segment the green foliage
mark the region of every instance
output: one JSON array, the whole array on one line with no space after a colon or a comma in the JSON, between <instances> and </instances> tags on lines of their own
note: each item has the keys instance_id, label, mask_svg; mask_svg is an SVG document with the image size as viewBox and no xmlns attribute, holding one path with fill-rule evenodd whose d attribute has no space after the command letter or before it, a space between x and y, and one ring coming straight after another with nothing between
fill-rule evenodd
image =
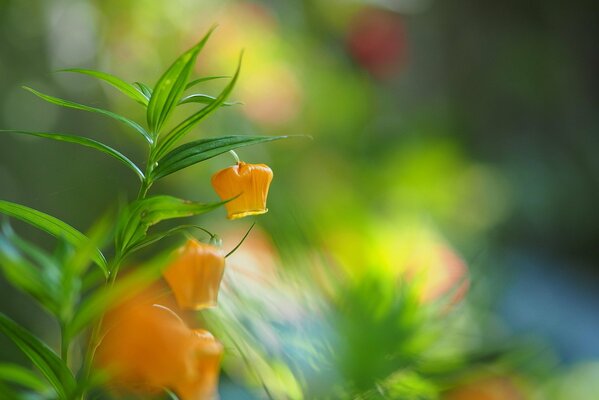
<instances>
[{"instance_id":1,"label":"green foliage","mask_svg":"<svg viewBox=\"0 0 599 400\"><path fill-rule=\"evenodd\" d=\"M217 99L213 96L202 94L193 94L180 99L179 105L191 103L210 104ZM230 106L240 104L242 104L238 102L225 102L220 105L223 106Z\"/></svg>"},{"instance_id":2,"label":"green foliage","mask_svg":"<svg viewBox=\"0 0 599 400\"><path fill-rule=\"evenodd\" d=\"M130 127L139 133L150 143L152 143L153 139L141 125L130 119L113 112L98 108L84 105L74 102L62 99L41 93L29 87L23 87L27 90L46 101L63 107L69 108L101 114L116 120Z\"/></svg>"},{"instance_id":3,"label":"green foliage","mask_svg":"<svg viewBox=\"0 0 599 400\"><path fill-rule=\"evenodd\" d=\"M59 141L78 144L80 145L98 150L118 160L135 172L142 181L145 177L143 173L138 166L120 152L100 142L84 137L66 134L38 132L15 130L0 130L0 132L9 132L46 138Z\"/></svg>"},{"instance_id":4,"label":"green foliage","mask_svg":"<svg viewBox=\"0 0 599 400\"><path fill-rule=\"evenodd\" d=\"M67 400L71 399L71 395L75 392L76 385L76 381L73 375L69 369L57 354L35 336L2 313L0 313L0 331L13 341L31 361L54 388L59 398Z\"/></svg>"},{"instance_id":5,"label":"green foliage","mask_svg":"<svg viewBox=\"0 0 599 400\"><path fill-rule=\"evenodd\" d=\"M186 217L203 214L213 210L224 204L224 202L208 203L191 202L170 196L163 195L150 197L133 202L124 212L119 219L121 223L117 228L115 238L117 251L124 255L128 250L137 245L146 237L147 232L150 227L162 221L170 219Z\"/></svg>"},{"instance_id":6,"label":"green foliage","mask_svg":"<svg viewBox=\"0 0 599 400\"><path fill-rule=\"evenodd\" d=\"M164 136L163 140L159 142L155 154L156 158L160 158L174 145L192 129L196 125L204 118L220 107L226 100L232 91L236 83L239 76L241 65L241 61L242 57L240 57L239 63L236 71L233 77L227 86L222 91L219 95L213 102L192 115L179 124Z\"/></svg>"},{"instance_id":7,"label":"green foliage","mask_svg":"<svg viewBox=\"0 0 599 400\"><path fill-rule=\"evenodd\" d=\"M1 363L0 366L0 381L14 383L38 392L43 392L47 390L47 384L31 371L16 364Z\"/></svg>"},{"instance_id":8,"label":"green foliage","mask_svg":"<svg viewBox=\"0 0 599 400\"><path fill-rule=\"evenodd\" d=\"M56 237L64 238L68 242L77 247L83 245L90 240L85 235L61 220L39 211L26 206L2 200L0 200L0 213L19 219L48 233ZM108 271L105 257L99 249L96 249L93 257L94 261L106 274Z\"/></svg>"},{"instance_id":9,"label":"green foliage","mask_svg":"<svg viewBox=\"0 0 599 400\"><path fill-rule=\"evenodd\" d=\"M13 234L1 234L0 239L0 266L6 278L13 286L35 298L41 305L57 316L60 312L60 266L50 257L40 250L18 238ZM37 263L30 261L27 256L36 259Z\"/></svg>"},{"instance_id":10,"label":"green foliage","mask_svg":"<svg viewBox=\"0 0 599 400\"><path fill-rule=\"evenodd\" d=\"M147 127L117 113L44 94L30 88L24 88L45 101L60 106L100 114L121 122L143 136L148 147L145 171L119 151L101 142L73 134L15 130L0 131L72 143L97 150L116 159L136 174L141 182L138 198L125 205L116 217L110 213L99 219L86 235L59 219L29 207L0 199L0 213L22 221L55 237L57 241L57 250L51 253L21 238L6 223L0 237L0 268L11 285L29 295L55 317L61 329L60 355L34 335L3 314L0 314L0 330L28 357L50 386L22 367L0 364L0 397L18 399L21 395L13 386L20 386L40 394L51 388L59 399L83 399L93 385L93 359L98 343L103 314L118 301L133 295L157 279L169 258L170 251L154 257L124 278L116 279L122 263L129 255L166 237L196 229L207 230L195 224L178 224L170 229L148 233L149 229L163 221L206 214L227 202L210 203L194 202L167 195L148 196L148 191L157 179L237 148L286 138L259 136L230 136L197 140L170 150L204 118L221 107L235 104L226 102L239 76L240 64L231 80L217 97L204 94L183 95L185 91L204 82L231 77L221 76L207 76L188 81L196 59L211 34L211 29L198 43L179 57L160 78L153 88L139 82L129 83L109 73L85 69L67 69L62 71L94 77L112 86L131 99L146 108ZM201 105L201 109L194 112L161 137L161 131L179 104ZM71 346L85 344L87 349L82 351L82 360L75 362L69 358ZM100 250L112 242L112 249ZM104 253L112 255L107 262ZM101 268L88 268L95 263Z\"/></svg>"},{"instance_id":11,"label":"green foliage","mask_svg":"<svg viewBox=\"0 0 599 400\"><path fill-rule=\"evenodd\" d=\"M288 136L222 136L222 137L202 139L184 144L172 150L157 162L157 166L153 171L153 179L157 180L175 172L229 151L243 147L266 142L288 138Z\"/></svg>"},{"instance_id":12,"label":"green foliage","mask_svg":"<svg viewBox=\"0 0 599 400\"><path fill-rule=\"evenodd\" d=\"M90 323L99 319L108 308L115 305L117 301L123 301L142 291L159 278L161 273L169 259L171 251L167 251L157 256L152 260L146 263L143 268L133 271L113 285L106 286L97 290L80 304L77 311L65 330L65 335L69 338L73 338L89 325Z\"/></svg>"},{"instance_id":13,"label":"green foliage","mask_svg":"<svg viewBox=\"0 0 599 400\"><path fill-rule=\"evenodd\" d=\"M230 76L207 76L209 77L204 77L196 79L188 83L187 84L185 90L189 89L201 83L213 80L219 79L230 78Z\"/></svg>"},{"instance_id":14,"label":"green foliage","mask_svg":"<svg viewBox=\"0 0 599 400\"><path fill-rule=\"evenodd\" d=\"M85 69L65 69L60 72L72 72L92 76L108 83L133 100L139 103L145 107L148 105L149 96L141 88L138 90L134 85L130 84L115 76L104 72Z\"/></svg>"},{"instance_id":15,"label":"green foliage","mask_svg":"<svg viewBox=\"0 0 599 400\"><path fill-rule=\"evenodd\" d=\"M163 75L159 80L154 89L148 106L147 115L148 126L154 137L157 137L163 125L167 120L178 103L186 87L187 81L198 54L202 49L212 33L213 27L204 37L200 42L179 57Z\"/></svg>"}]
</instances>

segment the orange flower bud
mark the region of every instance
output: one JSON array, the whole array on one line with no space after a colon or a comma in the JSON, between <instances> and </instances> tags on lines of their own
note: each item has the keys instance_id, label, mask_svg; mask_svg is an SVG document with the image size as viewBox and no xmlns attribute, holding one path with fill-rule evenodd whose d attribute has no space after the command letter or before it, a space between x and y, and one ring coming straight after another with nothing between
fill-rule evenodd
<instances>
[{"instance_id":1,"label":"orange flower bud","mask_svg":"<svg viewBox=\"0 0 599 400\"><path fill-rule=\"evenodd\" d=\"M235 219L242 218L246 216L262 214L267 212L266 203L269 187L273 177L273 172L266 164L248 164L240 161L237 165L232 166L222 170L213 175L211 182L215 190L222 200L234 199L225 204L229 219Z\"/></svg>"},{"instance_id":2,"label":"orange flower bud","mask_svg":"<svg viewBox=\"0 0 599 400\"><path fill-rule=\"evenodd\" d=\"M164 387L174 390L182 400L210 399L214 397L218 381L219 366L222 353L222 347L208 331L192 330L172 311L164 306L153 304L145 299L136 298L117 307L108 314L105 320L103 338L96 354L96 365L107 372L113 389L119 392L124 390L142 395L153 395L159 393Z\"/></svg>"},{"instance_id":3,"label":"orange flower bud","mask_svg":"<svg viewBox=\"0 0 599 400\"><path fill-rule=\"evenodd\" d=\"M177 251L176 258L162 274L171 288L180 307L197 310L204 308L216 306L219 289L224 270L225 260L222 250L213 245L207 244L191 239Z\"/></svg>"}]
</instances>

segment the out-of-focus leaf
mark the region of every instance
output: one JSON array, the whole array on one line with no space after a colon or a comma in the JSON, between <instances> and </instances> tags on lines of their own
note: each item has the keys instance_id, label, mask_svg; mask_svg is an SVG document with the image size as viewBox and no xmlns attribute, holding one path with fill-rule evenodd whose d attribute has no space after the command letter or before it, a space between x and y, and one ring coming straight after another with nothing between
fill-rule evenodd
<instances>
[{"instance_id":1,"label":"out-of-focus leaf","mask_svg":"<svg viewBox=\"0 0 599 400\"><path fill-rule=\"evenodd\" d=\"M152 96L152 88L141 82L135 82L134 84L138 87L141 92L146 98L149 101Z\"/></svg>"},{"instance_id":2,"label":"out-of-focus leaf","mask_svg":"<svg viewBox=\"0 0 599 400\"><path fill-rule=\"evenodd\" d=\"M186 84L186 89L189 89L203 82L219 79L230 78L230 76L207 76L209 77L204 77L196 79Z\"/></svg>"},{"instance_id":3,"label":"out-of-focus leaf","mask_svg":"<svg viewBox=\"0 0 599 400\"><path fill-rule=\"evenodd\" d=\"M163 195L161 196L155 196L133 202L120 218L116 236L116 242L120 247L120 251L124 253L145 238L148 229L152 226L160 222L165 220L192 216L206 213L224 204L226 202L208 203L201 203L184 200L170 196Z\"/></svg>"},{"instance_id":4,"label":"out-of-focus leaf","mask_svg":"<svg viewBox=\"0 0 599 400\"><path fill-rule=\"evenodd\" d=\"M192 94L181 99L179 103L180 105L185 104L191 103L210 104L217 99L216 97L204 94ZM231 106L235 105L242 104L241 102L225 102L220 105L223 106Z\"/></svg>"},{"instance_id":5,"label":"out-of-focus leaf","mask_svg":"<svg viewBox=\"0 0 599 400\"><path fill-rule=\"evenodd\" d=\"M237 148L288 138L290 136L248 136L237 135L203 139L181 145L170 152L160 159L157 166L153 172L152 179L157 180L177 171Z\"/></svg>"},{"instance_id":6,"label":"out-of-focus leaf","mask_svg":"<svg viewBox=\"0 0 599 400\"><path fill-rule=\"evenodd\" d=\"M135 101L144 106L148 106L148 99L133 85L111 74L99 71L86 69L78 69L75 68L71 69L65 69L58 72L72 72L91 76L104 81L111 85Z\"/></svg>"},{"instance_id":7,"label":"out-of-focus leaf","mask_svg":"<svg viewBox=\"0 0 599 400\"><path fill-rule=\"evenodd\" d=\"M55 282L44 279L40 270L24 257L19 252L6 237L0 235L0 266L8 282L16 288L32 296L43 306L55 315L58 314L59 308L57 300L58 288Z\"/></svg>"},{"instance_id":8,"label":"out-of-focus leaf","mask_svg":"<svg viewBox=\"0 0 599 400\"><path fill-rule=\"evenodd\" d=\"M15 364L2 363L0 366L0 381L11 382L39 392L45 391L47 387L46 383L41 380L38 376L28 369L27 369Z\"/></svg>"},{"instance_id":9,"label":"out-of-focus leaf","mask_svg":"<svg viewBox=\"0 0 599 400\"><path fill-rule=\"evenodd\" d=\"M159 277L162 271L169 261L172 253L172 248L155 257L150 261L144 264L144 266L128 274L123 278L118 280L114 285L105 287L95 292L81 304L67 328L66 335L71 338L75 336L103 314L108 308L115 305L119 301L124 301L142 291L146 288Z\"/></svg>"},{"instance_id":10,"label":"out-of-focus leaf","mask_svg":"<svg viewBox=\"0 0 599 400\"><path fill-rule=\"evenodd\" d=\"M430 381L413 371L400 371L392 375L379 385L379 388L387 398L394 399L401 399L406 398L417 400L435 400L439 398L439 389L435 386L434 382ZM376 396L367 398L381 398ZM380 397L380 392L376 394Z\"/></svg>"},{"instance_id":11,"label":"out-of-focus leaf","mask_svg":"<svg viewBox=\"0 0 599 400\"><path fill-rule=\"evenodd\" d=\"M140 168L134 163L121 153L114 149L100 142L87 138L79 136L66 134L56 133L39 132L16 130L0 130L0 132L9 132L34 136L65 142L73 143L98 150L118 160L136 173L141 180L144 180L144 175Z\"/></svg>"},{"instance_id":12,"label":"out-of-focus leaf","mask_svg":"<svg viewBox=\"0 0 599 400\"><path fill-rule=\"evenodd\" d=\"M40 248L18 236L12 229L12 227L6 222L2 227L2 231L8 242L12 244L37 264L41 269L43 275L42 278L45 282L58 284L61 273L61 264L60 259L53 255L51 255ZM64 243L63 239L60 243Z\"/></svg>"},{"instance_id":13,"label":"out-of-focus leaf","mask_svg":"<svg viewBox=\"0 0 599 400\"><path fill-rule=\"evenodd\" d=\"M107 116L120 122L132 128L142 135L149 143L153 143L153 139L146 131L143 127L134 121L118 114L110 111L98 108L80 104L75 102L65 100L52 96L44 94L28 87L22 87L46 101L63 107L96 113Z\"/></svg>"},{"instance_id":14,"label":"out-of-focus leaf","mask_svg":"<svg viewBox=\"0 0 599 400\"><path fill-rule=\"evenodd\" d=\"M45 344L25 329L4 314L0 312L0 332L4 333L33 363L39 370L54 388L61 399L69 400L76 386L76 382L74 377L69 369L59 357Z\"/></svg>"},{"instance_id":15,"label":"out-of-focus leaf","mask_svg":"<svg viewBox=\"0 0 599 400\"><path fill-rule=\"evenodd\" d=\"M109 211L95 222L91 229L85 235L90 239L82 245L76 248L68 256L64 258L64 272L65 279L75 276L79 276L85 272L87 267L95 254L95 249L99 248L108 241L108 239L113 232L113 211Z\"/></svg>"},{"instance_id":16,"label":"out-of-focus leaf","mask_svg":"<svg viewBox=\"0 0 599 400\"><path fill-rule=\"evenodd\" d=\"M163 232L158 232L147 236L128 249L128 253L132 253L152 244L157 242L163 239L179 233L183 233L193 228L205 230L197 225L181 225L168 230Z\"/></svg>"},{"instance_id":17,"label":"out-of-focus leaf","mask_svg":"<svg viewBox=\"0 0 599 400\"><path fill-rule=\"evenodd\" d=\"M56 237L62 237L70 243L77 247L85 244L89 239L84 235L73 227L58 219L42 212L23 205L18 204L2 200L0 200L0 213L19 219L44 231ZM99 249L95 249L93 258L95 263L107 274L107 266L105 258Z\"/></svg>"},{"instance_id":18,"label":"out-of-focus leaf","mask_svg":"<svg viewBox=\"0 0 599 400\"><path fill-rule=\"evenodd\" d=\"M204 118L222 105L226 100L232 91L236 83L239 76L242 58L241 56L235 73L232 79L215 100L208 105L192 115L179 124L166 135L163 140L158 143L156 154L156 158L160 158L180 139L186 134L198 123Z\"/></svg>"},{"instance_id":19,"label":"out-of-focus leaf","mask_svg":"<svg viewBox=\"0 0 599 400\"><path fill-rule=\"evenodd\" d=\"M87 233L89 240L80 246L76 248L67 256L62 259L63 271L62 275L60 296L61 300L61 312L60 316L63 321L70 321L74 313L74 309L78 302L83 291L83 280L86 276L92 274L85 274L90 264L96 248L106 243L113 229L113 221L110 217L111 213L108 213L99 219ZM97 282L102 279L99 275Z\"/></svg>"},{"instance_id":20,"label":"out-of-focus leaf","mask_svg":"<svg viewBox=\"0 0 599 400\"><path fill-rule=\"evenodd\" d=\"M199 53L202 49L212 33L214 29L213 27L196 45L181 55L161 77L155 87L148 106L147 115L148 125L153 135L157 135L164 124L178 103L185 88L189 75Z\"/></svg>"}]
</instances>

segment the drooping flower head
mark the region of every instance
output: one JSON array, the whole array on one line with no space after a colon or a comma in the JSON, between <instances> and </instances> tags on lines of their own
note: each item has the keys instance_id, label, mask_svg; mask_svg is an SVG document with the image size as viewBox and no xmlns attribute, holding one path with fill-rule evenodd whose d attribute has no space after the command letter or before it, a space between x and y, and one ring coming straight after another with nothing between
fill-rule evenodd
<instances>
[{"instance_id":1,"label":"drooping flower head","mask_svg":"<svg viewBox=\"0 0 599 400\"><path fill-rule=\"evenodd\" d=\"M211 399L214 395L215 389L218 385L219 369L223 351L223 346L214 337L211 333L205 330L197 329L193 331L193 368L194 374L188 379L181 379L174 384L174 389L182 399Z\"/></svg>"},{"instance_id":2,"label":"drooping flower head","mask_svg":"<svg viewBox=\"0 0 599 400\"><path fill-rule=\"evenodd\" d=\"M219 289L225 266L225 259L222 249L213 245L200 242L194 239L189 239L186 244L176 251L175 258L162 274L173 291L178 304L181 308L197 310L216 306Z\"/></svg>"},{"instance_id":3,"label":"drooping flower head","mask_svg":"<svg viewBox=\"0 0 599 400\"><path fill-rule=\"evenodd\" d=\"M230 200L225 205L229 219L237 219L252 215L262 214L267 212L266 203L269 189L273 176L272 170L266 164L250 164L240 161L235 165L224 169L213 175L211 182L216 192L222 200Z\"/></svg>"},{"instance_id":4,"label":"drooping flower head","mask_svg":"<svg viewBox=\"0 0 599 400\"><path fill-rule=\"evenodd\" d=\"M141 395L153 395L159 393L165 388L173 389L182 400L212 399L215 395L218 378L222 347L208 331L192 330L171 310L164 306L152 303L152 297L139 296L117 306L107 314L103 324L104 332L95 357L96 365L108 373L110 386L116 391L137 393Z\"/></svg>"}]
</instances>

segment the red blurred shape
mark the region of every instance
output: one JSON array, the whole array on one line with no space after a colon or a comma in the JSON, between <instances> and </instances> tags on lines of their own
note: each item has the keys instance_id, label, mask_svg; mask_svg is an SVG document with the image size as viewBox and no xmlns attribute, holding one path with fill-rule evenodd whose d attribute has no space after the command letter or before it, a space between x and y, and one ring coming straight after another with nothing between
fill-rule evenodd
<instances>
[{"instance_id":1,"label":"red blurred shape","mask_svg":"<svg viewBox=\"0 0 599 400\"><path fill-rule=\"evenodd\" d=\"M405 27L402 19L398 14L378 9L372 9L368 8L361 11L357 14L349 28L347 39L348 51L359 65L377 78L386 78L399 72L406 62L407 56L407 39Z\"/></svg>"}]
</instances>

